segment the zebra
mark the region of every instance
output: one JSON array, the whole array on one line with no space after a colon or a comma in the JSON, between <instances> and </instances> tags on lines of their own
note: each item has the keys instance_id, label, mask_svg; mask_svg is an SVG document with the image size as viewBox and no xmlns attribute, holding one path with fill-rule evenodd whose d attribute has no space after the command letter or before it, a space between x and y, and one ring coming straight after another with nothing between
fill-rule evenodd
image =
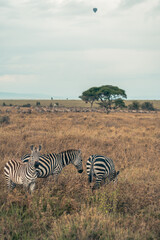
<instances>
[{"instance_id":1,"label":"zebra","mask_svg":"<svg viewBox=\"0 0 160 240\"><path fill-rule=\"evenodd\" d=\"M31 154L29 158L27 163L23 163L22 161L18 160L10 160L5 164L4 168L4 172L7 184L9 190L13 190L16 186L17 185L23 185L23 187L26 191L27 189L29 193L32 193L35 188L35 181L37 177L37 174L36 169L39 165L39 157L41 148L40 144L38 149L32 145L30 148L31 148Z\"/></svg>"},{"instance_id":2,"label":"zebra","mask_svg":"<svg viewBox=\"0 0 160 240\"><path fill-rule=\"evenodd\" d=\"M90 184L93 180L93 177L96 177L96 182L93 187L92 190L99 188L100 185L103 179L104 183L105 182L107 178L108 182L115 181L117 181L117 177L119 173L119 171L116 172L114 164L112 160L112 159L109 158L101 155L91 155L87 161L86 165L87 167L88 181Z\"/></svg>"},{"instance_id":3,"label":"zebra","mask_svg":"<svg viewBox=\"0 0 160 240\"><path fill-rule=\"evenodd\" d=\"M53 175L57 181L58 176L61 172L63 168L71 163L75 166L78 172L81 173L83 172L82 158L81 154L81 150L70 149L59 153L58 154L54 153L45 154L40 156L39 159L39 165L37 169L36 170L38 178L45 178L51 175ZM27 162L30 156L29 154L24 155L21 159L23 162Z\"/></svg>"}]
</instances>

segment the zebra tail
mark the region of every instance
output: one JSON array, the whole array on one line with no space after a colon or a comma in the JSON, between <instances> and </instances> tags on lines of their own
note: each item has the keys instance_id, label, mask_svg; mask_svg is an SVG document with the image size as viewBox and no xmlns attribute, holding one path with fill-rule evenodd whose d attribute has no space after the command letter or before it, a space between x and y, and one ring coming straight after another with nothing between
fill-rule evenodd
<instances>
[{"instance_id":1,"label":"zebra tail","mask_svg":"<svg viewBox=\"0 0 160 240\"><path fill-rule=\"evenodd\" d=\"M90 184L93 180L93 163L91 163L90 173L88 179L88 180Z\"/></svg>"}]
</instances>

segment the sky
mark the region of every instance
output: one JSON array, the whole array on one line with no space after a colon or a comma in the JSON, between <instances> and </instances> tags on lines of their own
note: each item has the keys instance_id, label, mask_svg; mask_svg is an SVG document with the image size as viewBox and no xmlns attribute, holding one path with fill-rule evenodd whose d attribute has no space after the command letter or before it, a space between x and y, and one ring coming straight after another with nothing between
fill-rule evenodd
<instances>
[{"instance_id":1,"label":"sky","mask_svg":"<svg viewBox=\"0 0 160 240\"><path fill-rule=\"evenodd\" d=\"M54 0L0 0L0 93L5 93L29 94L33 98L37 96L45 98L78 99L82 92L92 87L107 85L117 86L125 90L128 99L160 99L160 0ZM92 12L94 7L99 8L96 13Z\"/></svg>"}]
</instances>

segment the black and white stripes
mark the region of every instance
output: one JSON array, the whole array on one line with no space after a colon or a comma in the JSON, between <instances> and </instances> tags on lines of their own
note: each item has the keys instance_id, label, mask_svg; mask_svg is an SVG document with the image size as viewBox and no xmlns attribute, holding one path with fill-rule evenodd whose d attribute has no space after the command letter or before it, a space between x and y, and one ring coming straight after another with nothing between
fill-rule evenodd
<instances>
[{"instance_id":1,"label":"black and white stripes","mask_svg":"<svg viewBox=\"0 0 160 240\"><path fill-rule=\"evenodd\" d=\"M48 175L53 175L56 177L59 175L63 168L71 163L76 167L79 173L81 173L83 172L82 159L81 151L79 150L72 149L70 150L64 151L57 154L56 153L52 153L40 156L39 159L39 167L36 169L38 177L40 178L44 178L50 176ZM27 162L30 156L28 154L23 157L22 156L22 161L25 162Z\"/></svg>"},{"instance_id":2,"label":"black and white stripes","mask_svg":"<svg viewBox=\"0 0 160 240\"><path fill-rule=\"evenodd\" d=\"M119 173L119 171L116 172L114 164L112 160L112 159L106 157L101 155L92 155L87 161L87 168L88 180L90 184L93 180L93 176L94 177L96 178L96 182L94 186L93 185L93 189L99 188L100 184L102 181L102 179L105 183L106 179L110 182L111 181L115 181L117 180L117 176Z\"/></svg>"},{"instance_id":3,"label":"black and white stripes","mask_svg":"<svg viewBox=\"0 0 160 240\"><path fill-rule=\"evenodd\" d=\"M24 163L20 161L16 160L11 160L6 163L4 168L4 172L8 188L10 189L14 189L18 183L18 185L23 185L23 187L31 192L34 190L35 186L35 181L37 177L36 167L37 168L39 164L39 152L41 148L41 146L39 146L39 149L35 148L34 149L32 144L31 149L31 154L29 159L27 163Z\"/></svg>"}]
</instances>

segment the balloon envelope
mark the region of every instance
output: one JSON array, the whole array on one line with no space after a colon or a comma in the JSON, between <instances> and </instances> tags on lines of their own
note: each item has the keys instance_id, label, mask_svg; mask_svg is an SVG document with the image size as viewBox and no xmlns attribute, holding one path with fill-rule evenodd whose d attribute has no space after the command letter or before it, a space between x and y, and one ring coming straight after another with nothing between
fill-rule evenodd
<instances>
[{"instance_id":1,"label":"balloon envelope","mask_svg":"<svg viewBox=\"0 0 160 240\"><path fill-rule=\"evenodd\" d=\"M96 14L97 11L97 8L93 8L93 10Z\"/></svg>"}]
</instances>

